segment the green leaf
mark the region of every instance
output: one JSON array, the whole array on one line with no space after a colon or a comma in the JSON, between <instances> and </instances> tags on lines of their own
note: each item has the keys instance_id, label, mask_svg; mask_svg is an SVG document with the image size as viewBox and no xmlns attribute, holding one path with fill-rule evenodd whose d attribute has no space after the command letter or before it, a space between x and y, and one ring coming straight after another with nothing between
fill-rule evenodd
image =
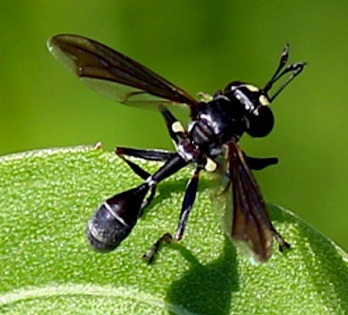
<instances>
[{"instance_id":1,"label":"green leaf","mask_svg":"<svg viewBox=\"0 0 348 315\"><path fill-rule=\"evenodd\" d=\"M2 157L0 161L0 205L0 314L215 314L342 314L348 311L348 285L347 255L329 240L289 212L277 206L269 205L269 210L275 226L292 246L291 250L284 254L279 253L275 246L274 254L268 263L253 267L222 234L214 209L210 204L209 178L203 176L198 197L183 240L180 244L165 246L160 252L154 264L149 267L140 257L163 233L175 231L184 188L192 170L183 170L162 183L153 202L128 238L111 254L99 254L90 250L85 239L86 222L103 199L142 183L116 155L98 149L80 147L29 152ZM155 163L140 163L151 172L159 166Z\"/></svg>"}]
</instances>

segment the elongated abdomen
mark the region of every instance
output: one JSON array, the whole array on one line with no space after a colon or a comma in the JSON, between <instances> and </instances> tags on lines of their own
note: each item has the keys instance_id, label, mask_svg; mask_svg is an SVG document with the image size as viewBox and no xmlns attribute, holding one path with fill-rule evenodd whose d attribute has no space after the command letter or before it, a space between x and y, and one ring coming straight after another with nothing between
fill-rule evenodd
<instances>
[{"instance_id":1,"label":"elongated abdomen","mask_svg":"<svg viewBox=\"0 0 348 315\"><path fill-rule=\"evenodd\" d=\"M93 249L99 252L108 252L113 250L128 236L135 225L139 216L144 198L149 189L149 185L145 183L137 187L116 195L104 202L97 210L88 223L86 232L88 241Z\"/></svg>"}]
</instances>

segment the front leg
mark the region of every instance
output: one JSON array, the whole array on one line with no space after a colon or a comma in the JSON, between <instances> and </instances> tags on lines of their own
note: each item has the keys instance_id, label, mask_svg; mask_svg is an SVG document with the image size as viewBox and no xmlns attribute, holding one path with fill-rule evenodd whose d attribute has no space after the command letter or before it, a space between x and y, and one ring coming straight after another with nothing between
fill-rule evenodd
<instances>
[{"instance_id":1,"label":"front leg","mask_svg":"<svg viewBox=\"0 0 348 315\"><path fill-rule=\"evenodd\" d=\"M163 115L169 134L175 146L177 146L178 142L182 139L187 137L187 133L183 126L167 108L163 106L164 107L160 107L161 114Z\"/></svg>"},{"instance_id":2,"label":"front leg","mask_svg":"<svg viewBox=\"0 0 348 315\"><path fill-rule=\"evenodd\" d=\"M244 157L246 162L250 169L255 170L261 170L268 166L277 164L278 162L278 158L273 157L269 158L256 158L247 156L243 151L243 155Z\"/></svg>"}]
</instances>

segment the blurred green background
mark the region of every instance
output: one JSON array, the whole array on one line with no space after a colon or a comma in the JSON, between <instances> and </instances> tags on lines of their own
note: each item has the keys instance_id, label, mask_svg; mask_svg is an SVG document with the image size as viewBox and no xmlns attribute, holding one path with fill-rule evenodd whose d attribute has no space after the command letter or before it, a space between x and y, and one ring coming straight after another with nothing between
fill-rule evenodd
<instances>
[{"instance_id":1,"label":"blurred green background","mask_svg":"<svg viewBox=\"0 0 348 315\"><path fill-rule=\"evenodd\" d=\"M200 91L212 93L234 79L244 80L263 86L273 73L284 44L290 42L290 61L308 61L308 67L277 99L273 105L276 121L274 132L265 139L253 139L247 136L242 141L242 146L250 156L279 156L280 164L256 174L258 181L267 199L292 210L348 251L347 161L348 107L346 90L348 86L348 23L348 1L182 1L158 1L121 0L115 1L77 0L70 1L1 1L0 8L0 155L33 149L94 143L102 141L106 150L111 150L116 146L172 148L160 114L155 112L138 110L119 105L89 90L53 59L46 49L46 41L50 36L60 33L75 33L96 39L134 58L194 95ZM187 122L187 114L181 112L178 116Z\"/></svg>"}]
</instances>

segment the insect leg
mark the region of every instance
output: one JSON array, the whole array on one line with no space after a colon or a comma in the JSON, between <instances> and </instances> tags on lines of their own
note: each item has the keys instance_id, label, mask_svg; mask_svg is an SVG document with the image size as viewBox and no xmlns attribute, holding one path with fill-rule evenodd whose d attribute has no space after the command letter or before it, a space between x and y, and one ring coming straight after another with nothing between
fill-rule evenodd
<instances>
[{"instance_id":1,"label":"insect leg","mask_svg":"<svg viewBox=\"0 0 348 315\"><path fill-rule=\"evenodd\" d=\"M202 168L197 167L192 177L188 183L186 189L185 196L183 202L179 221L175 235L174 240L178 241L182 239L188 218L195 200L196 195L198 186L199 178L199 174ZM157 240L155 244L151 247L149 251L144 254L142 258L148 261L149 264L151 264L156 254L160 248L163 243L172 243L173 239L172 235L166 232L161 238Z\"/></svg>"},{"instance_id":2,"label":"insect leg","mask_svg":"<svg viewBox=\"0 0 348 315\"><path fill-rule=\"evenodd\" d=\"M141 208L140 215L143 210L152 200L155 194L155 190L158 183L172 175L188 164L188 162L182 158L179 154L173 154L171 158L164 163L164 165L157 170L153 175L150 174L139 166L124 157L121 156L136 174L145 180L145 183L151 191L150 196L144 200Z\"/></svg>"},{"instance_id":3,"label":"insect leg","mask_svg":"<svg viewBox=\"0 0 348 315\"><path fill-rule=\"evenodd\" d=\"M165 120L169 134L174 144L178 144L179 140L186 136L186 131L182 125L173 115L167 108L162 106L163 107L160 107L161 114L162 114Z\"/></svg>"},{"instance_id":4,"label":"insect leg","mask_svg":"<svg viewBox=\"0 0 348 315\"><path fill-rule=\"evenodd\" d=\"M248 156L243 152L243 156L248 166L251 170L261 170L265 168L266 167L277 164L278 162L278 158L273 157L269 158L256 158ZM229 171L227 170L225 175L226 179L229 179L230 178ZM221 192L223 193L226 192L229 187L229 185L227 185L225 189Z\"/></svg>"},{"instance_id":5,"label":"insect leg","mask_svg":"<svg viewBox=\"0 0 348 315\"><path fill-rule=\"evenodd\" d=\"M133 171L136 174L144 180L145 180L151 176L152 175L133 162L127 159L123 156L120 156L128 165ZM150 195L146 198L143 201L139 212L139 216L140 218L143 214L144 209L150 204L154 197L156 192L156 185L153 185L150 190Z\"/></svg>"},{"instance_id":6,"label":"insect leg","mask_svg":"<svg viewBox=\"0 0 348 315\"><path fill-rule=\"evenodd\" d=\"M247 156L243 151L243 155L244 157L246 162L250 169L255 170L261 170L268 166L273 165L278 163L278 158L273 157L269 158L256 158Z\"/></svg>"},{"instance_id":7,"label":"insect leg","mask_svg":"<svg viewBox=\"0 0 348 315\"><path fill-rule=\"evenodd\" d=\"M279 251L282 252L283 252L285 248L290 249L290 244L285 241L282 237L276 230L272 225L273 234L274 232L274 237L279 246Z\"/></svg>"},{"instance_id":8,"label":"insect leg","mask_svg":"<svg viewBox=\"0 0 348 315\"><path fill-rule=\"evenodd\" d=\"M145 150L129 148L121 147L117 147L115 150L116 155L117 155L123 159L133 171L136 174L144 180L145 180L152 175L133 162L125 158L124 155L154 161L165 161L170 159L175 153L167 151L161 150ZM154 197L156 192L156 185L152 185L150 195L143 201L140 212L139 217L141 217L145 208L150 204Z\"/></svg>"},{"instance_id":9,"label":"insect leg","mask_svg":"<svg viewBox=\"0 0 348 315\"><path fill-rule=\"evenodd\" d=\"M171 158L176 153L172 152L163 150L154 150L138 149L121 147L117 147L115 150L115 154L121 157L124 155L151 161L165 161Z\"/></svg>"},{"instance_id":10,"label":"insect leg","mask_svg":"<svg viewBox=\"0 0 348 315\"><path fill-rule=\"evenodd\" d=\"M148 262L148 264L151 264L156 254L163 243L171 243L173 239L170 233L165 233L161 238L157 240L157 242L153 244L153 245L149 251L143 254L142 258Z\"/></svg>"},{"instance_id":11,"label":"insect leg","mask_svg":"<svg viewBox=\"0 0 348 315\"><path fill-rule=\"evenodd\" d=\"M192 209L195 200L198 187L199 179L199 174L202 168L198 167L195 170L193 175L187 185L180 215L179 221L175 235L175 240L178 241L182 239L189 215Z\"/></svg>"}]
</instances>

